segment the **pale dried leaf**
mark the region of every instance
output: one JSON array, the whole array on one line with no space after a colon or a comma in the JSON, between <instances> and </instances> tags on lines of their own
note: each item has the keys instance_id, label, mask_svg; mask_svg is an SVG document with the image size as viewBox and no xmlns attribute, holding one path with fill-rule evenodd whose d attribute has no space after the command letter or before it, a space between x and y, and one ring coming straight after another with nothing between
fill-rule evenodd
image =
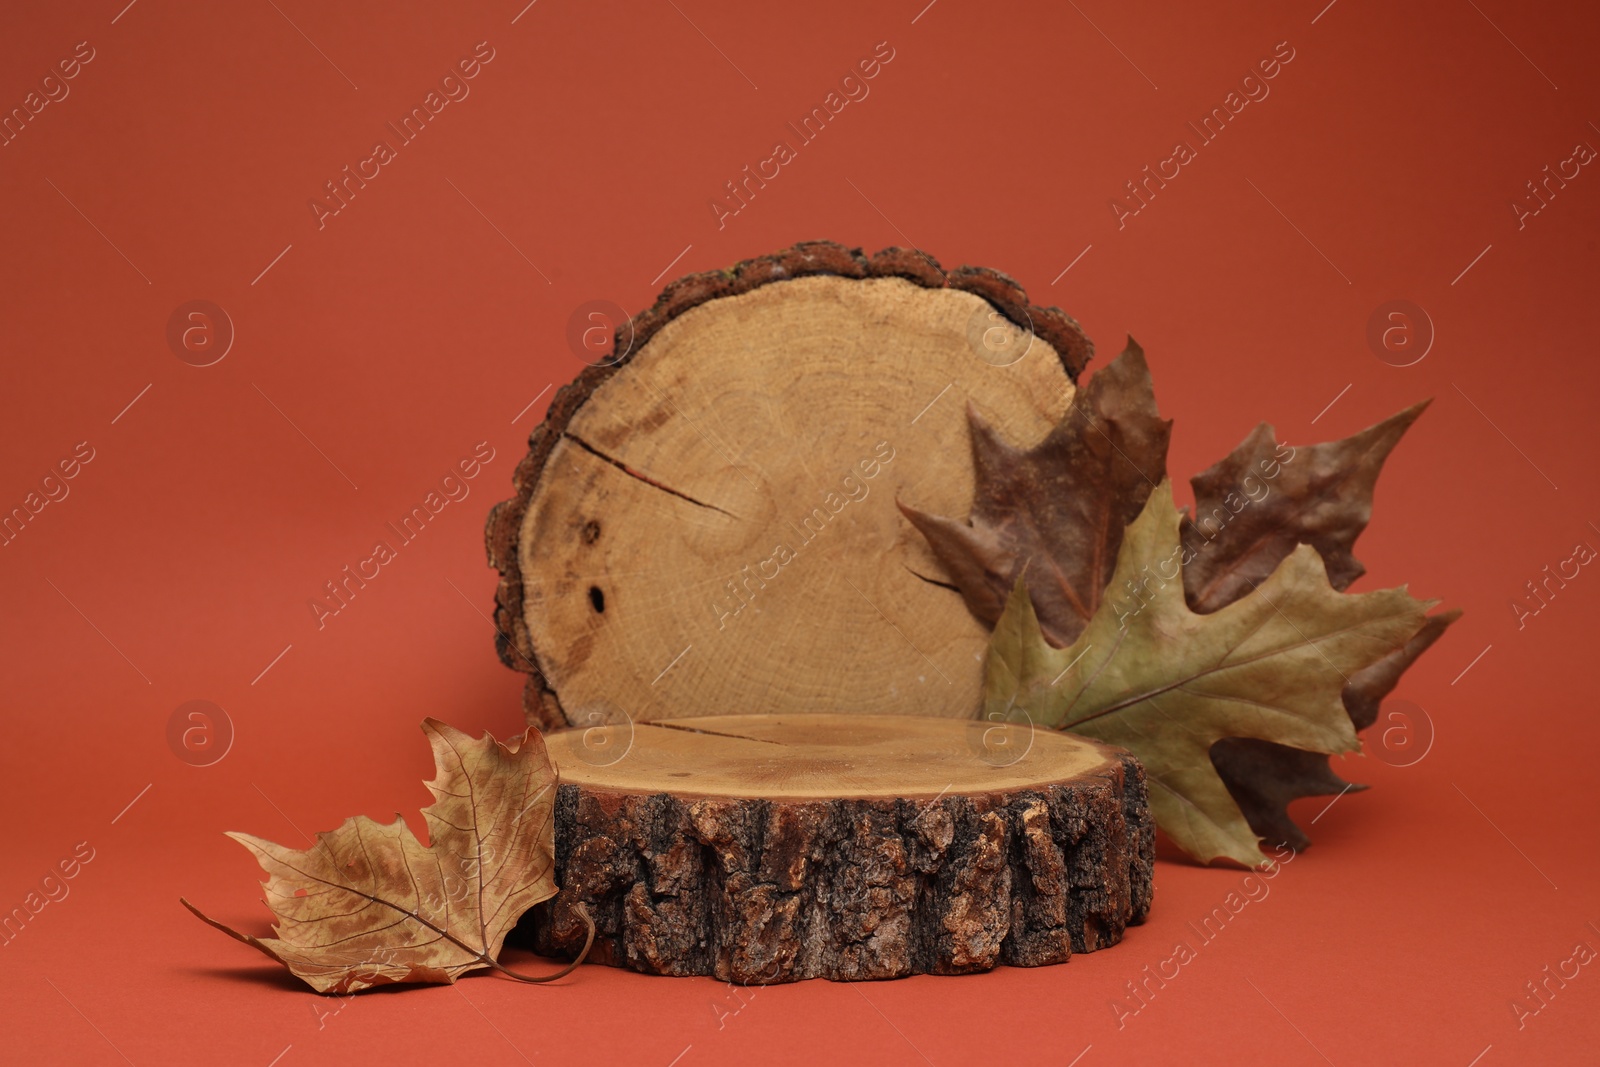
<instances>
[{"instance_id":1,"label":"pale dried leaf","mask_svg":"<svg viewBox=\"0 0 1600 1067\"><path fill-rule=\"evenodd\" d=\"M422 726L433 747L438 776L427 784L437 800L423 811L431 843L424 847L400 817L387 826L361 815L346 820L337 830L319 833L313 848L296 850L244 833L229 833L254 854L267 874L266 901L277 919L274 938L257 938L216 923L185 902L200 918L281 962L320 993L348 993L384 984L453 982L465 972L494 966L506 934L528 908L554 895L553 821L556 775L537 730L504 745L487 735L477 740L430 717Z\"/></svg>"}]
</instances>

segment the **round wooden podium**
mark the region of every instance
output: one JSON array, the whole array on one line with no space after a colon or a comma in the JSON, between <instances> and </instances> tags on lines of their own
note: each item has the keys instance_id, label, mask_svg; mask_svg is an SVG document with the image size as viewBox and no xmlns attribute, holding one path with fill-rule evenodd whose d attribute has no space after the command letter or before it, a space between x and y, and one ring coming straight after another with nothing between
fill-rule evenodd
<instances>
[{"instance_id":1,"label":"round wooden podium","mask_svg":"<svg viewBox=\"0 0 1600 1067\"><path fill-rule=\"evenodd\" d=\"M1016 723L995 725L928 718L819 714L718 716L664 723L624 723L554 733L545 739L560 776L556 813L558 895L525 918L538 952L571 956L583 945L586 928L574 909L582 905L599 928L591 960L660 975L710 975L747 985L815 978L855 980L982 971L1001 963L1031 967L1116 943L1127 925L1142 921L1150 904L1154 828L1148 812L1143 771L1131 755L1094 741Z\"/></svg>"}]
</instances>

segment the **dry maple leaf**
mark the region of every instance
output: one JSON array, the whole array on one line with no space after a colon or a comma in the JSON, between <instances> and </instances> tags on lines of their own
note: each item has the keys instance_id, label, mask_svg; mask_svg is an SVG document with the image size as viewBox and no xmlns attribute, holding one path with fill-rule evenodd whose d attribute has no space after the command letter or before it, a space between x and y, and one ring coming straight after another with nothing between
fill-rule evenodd
<instances>
[{"instance_id":1,"label":"dry maple leaf","mask_svg":"<svg viewBox=\"0 0 1600 1067\"><path fill-rule=\"evenodd\" d=\"M975 616L993 625L1019 575L1024 576L1046 640L1058 647L1077 637L1106 592L1124 524L1136 516L1154 482L1163 478L1170 425L1159 419L1142 351L1130 339L1128 352L1092 378L1060 425L1034 450L1011 448L969 409L976 477L971 517L965 524L900 505L909 520L922 532ZM1422 402L1347 439L1309 446L1279 445L1271 425L1262 422L1231 454L1191 480L1197 501L1195 517L1184 517L1180 534L1190 557L1183 576L1190 608L1204 614L1232 602L1261 582L1302 542L1321 553L1333 589L1343 590L1365 571L1350 549L1371 518L1372 491L1386 457L1429 402ZM1289 817L1287 805L1296 798L1361 789L1334 774L1326 756L1256 739L1225 738L1215 744L1210 758L1255 831L1270 841L1303 849L1310 841ZM1356 730L1370 726L1402 674L1460 615L1453 611L1432 618L1404 647L1350 677L1342 696Z\"/></svg>"},{"instance_id":2,"label":"dry maple leaf","mask_svg":"<svg viewBox=\"0 0 1600 1067\"><path fill-rule=\"evenodd\" d=\"M1180 848L1206 863L1223 856L1252 867L1268 862L1252 829L1208 758L1212 744L1224 737L1254 738L1321 753L1353 751L1360 746L1340 694L1351 676L1401 649L1424 626L1431 603L1414 600L1404 588L1350 595L1332 589L1319 553L1309 545L1298 546L1247 595L1211 614L1197 614L1186 605L1181 573L1185 554L1169 483L1163 482L1125 533L1111 584L1115 588L1073 644L1058 650L1045 641L1025 586L1018 582L996 627L985 669L985 715L1000 722L1023 710L1035 721L1120 745L1140 757L1149 778L1151 808L1158 824Z\"/></svg>"},{"instance_id":3,"label":"dry maple leaf","mask_svg":"<svg viewBox=\"0 0 1600 1067\"><path fill-rule=\"evenodd\" d=\"M1351 549L1371 518L1373 488L1388 454L1430 402L1425 400L1346 439L1307 446L1278 445L1273 427L1263 422L1225 458L1191 479L1196 501L1195 517L1185 517L1180 536L1193 555L1183 574L1188 603L1196 612L1213 612L1251 591L1299 544L1311 544L1321 554L1333 589L1344 590L1366 571ZM1348 783L1332 770L1327 757L1260 740L1224 739L1212 748L1211 759L1255 831L1271 843L1304 849L1310 840L1288 815L1287 804L1301 797L1337 794L1366 787ZM1380 700L1395 688L1401 675L1460 615L1455 611L1434 616L1411 640L1378 663L1351 675L1342 697L1356 730L1365 729L1376 720Z\"/></svg>"},{"instance_id":4,"label":"dry maple leaf","mask_svg":"<svg viewBox=\"0 0 1600 1067\"><path fill-rule=\"evenodd\" d=\"M1143 350L1130 338L1124 352L1090 379L1059 424L1035 448L1024 450L1008 444L968 405L976 479L970 517L966 523L924 513L901 503L899 508L924 535L975 616L992 625L1000 616L1012 587L1023 574L1046 637L1059 646L1072 641L1093 616L1110 579L1125 526L1137 516L1152 488L1163 479L1172 421L1160 419Z\"/></svg>"},{"instance_id":5,"label":"dry maple leaf","mask_svg":"<svg viewBox=\"0 0 1600 1067\"><path fill-rule=\"evenodd\" d=\"M1332 587L1342 591L1366 571L1350 550L1371 519L1373 488L1389 453L1431 401L1423 401L1346 439L1309 446L1279 446L1272 425L1262 422L1230 454L1190 480L1195 494L1195 515L1183 523L1182 537L1196 553L1183 572L1189 605L1198 612L1211 612L1239 598L1265 578L1299 543L1311 544L1322 555Z\"/></svg>"},{"instance_id":6,"label":"dry maple leaf","mask_svg":"<svg viewBox=\"0 0 1600 1067\"><path fill-rule=\"evenodd\" d=\"M181 902L202 920L280 962L320 993L350 993L382 984L454 982L463 973L488 967L524 981L548 981L569 971L537 979L512 973L495 961L507 933L527 909L557 893L553 872L553 816L556 776L537 730L503 745L487 734L477 740L431 717L422 724L434 751L438 777L427 784L437 800L423 811L431 843L424 847L400 817L387 826L362 815L348 819L335 831L319 833L312 849L291 849L245 833L229 833L255 855L269 876L264 888L277 921L274 938L258 938L238 932L206 916L186 900Z\"/></svg>"},{"instance_id":7,"label":"dry maple leaf","mask_svg":"<svg viewBox=\"0 0 1600 1067\"><path fill-rule=\"evenodd\" d=\"M1307 796L1333 796L1366 789L1367 785L1347 782L1333 771L1327 756L1265 741L1241 738L1224 738L1211 747L1211 760L1254 830L1266 841L1300 850L1311 844L1308 837L1288 815L1288 803ZM1404 671L1462 615L1460 609L1429 616L1422 628L1402 647L1363 670L1351 674L1341 697L1355 729L1364 731L1376 721L1382 699L1394 689Z\"/></svg>"}]
</instances>

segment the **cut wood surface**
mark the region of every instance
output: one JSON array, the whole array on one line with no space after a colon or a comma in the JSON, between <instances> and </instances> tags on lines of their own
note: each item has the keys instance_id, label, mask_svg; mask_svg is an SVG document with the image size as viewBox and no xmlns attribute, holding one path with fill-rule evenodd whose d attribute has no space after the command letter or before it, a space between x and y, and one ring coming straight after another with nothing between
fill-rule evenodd
<instances>
[{"instance_id":1,"label":"cut wood surface","mask_svg":"<svg viewBox=\"0 0 1600 1067\"><path fill-rule=\"evenodd\" d=\"M1005 276L968 268L946 274L927 256L893 248L870 258L820 242L673 284L656 307L627 325L615 365L592 367L558 395L516 473L517 497L495 508L487 528L490 562L502 571L496 615L504 659L530 675L524 711L540 727L745 712L895 714L971 718L978 706L987 628L969 613L922 538L894 506L897 495L935 513L964 514L974 486L965 407L970 403L1007 439L1025 447L1039 440L1064 413L1090 344L1058 309L1039 309Z\"/></svg>"},{"instance_id":2,"label":"cut wood surface","mask_svg":"<svg viewBox=\"0 0 1600 1067\"><path fill-rule=\"evenodd\" d=\"M590 960L657 974L711 976L758 985L814 977L851 980L987 970L999 963L1036 967L1115 943L1129 924L1142 922L1150 904L1153 837L1143 770L1126 752L1084 738L1012 725L852 714L716 716L676 723L625 723L553 733L545 742L561 779L556 804L556 875L560 893L525 916L520 933L544 954L572 956L583 944L586 928L575 909L583 907L599 927Z\"/></svg>"}]
</instances>

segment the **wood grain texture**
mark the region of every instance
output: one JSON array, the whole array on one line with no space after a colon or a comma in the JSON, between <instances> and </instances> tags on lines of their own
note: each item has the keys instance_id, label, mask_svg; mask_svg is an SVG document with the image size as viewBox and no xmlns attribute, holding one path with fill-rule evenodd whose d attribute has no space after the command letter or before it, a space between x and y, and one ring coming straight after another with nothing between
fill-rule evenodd
<instances>
[{"instance_id":1,"label":"wood grain texture","mask_svg":"<svg viewBox=\"0 0 1600 1067\"><path fill-rule=\"evenodd\" d=\"M758 710L781 714L820 711L971 717L976 705L986 630L946 585L924 541L893 506L901 493L954 513L971 500L972 476L964 409L969 400L1013 441L1035 442L1062 416L1092 346L1060 310L1032 307L1016 284L998 273L965 267L947 274L924 254L891 248L872 257L821 241L673 283L654 307L620 329L613 358L559 391L515 475L516 496L493 509L487 528L488 559L501 573L495 614L504 662L530 674L523 705L530 721L541 728Z\"/></svg>"},{"instance_id":2,"label":"wood grain texture","mask_svg":"<svg viewBox=\"0 0 1600 1067\"><path fill-rule=\"evenodd\" d=\"M681 724L624 724L552 734L546 743L562 777L556 804L557 897L525 915L518 937L544 954L571 956L583 942L580 904L600 929L590 960L659 975L714 975L732 982L766 984L816 977L855 980L982 971L1001 963L1038 967L1116 943L1128 925L1142 922L1150 906L1153 841L1143 770L1125 751L1050 731L1009 734L1001 748L974 723L899 717L822 714L718 716Z\"/></svg>"}]
</instances>

